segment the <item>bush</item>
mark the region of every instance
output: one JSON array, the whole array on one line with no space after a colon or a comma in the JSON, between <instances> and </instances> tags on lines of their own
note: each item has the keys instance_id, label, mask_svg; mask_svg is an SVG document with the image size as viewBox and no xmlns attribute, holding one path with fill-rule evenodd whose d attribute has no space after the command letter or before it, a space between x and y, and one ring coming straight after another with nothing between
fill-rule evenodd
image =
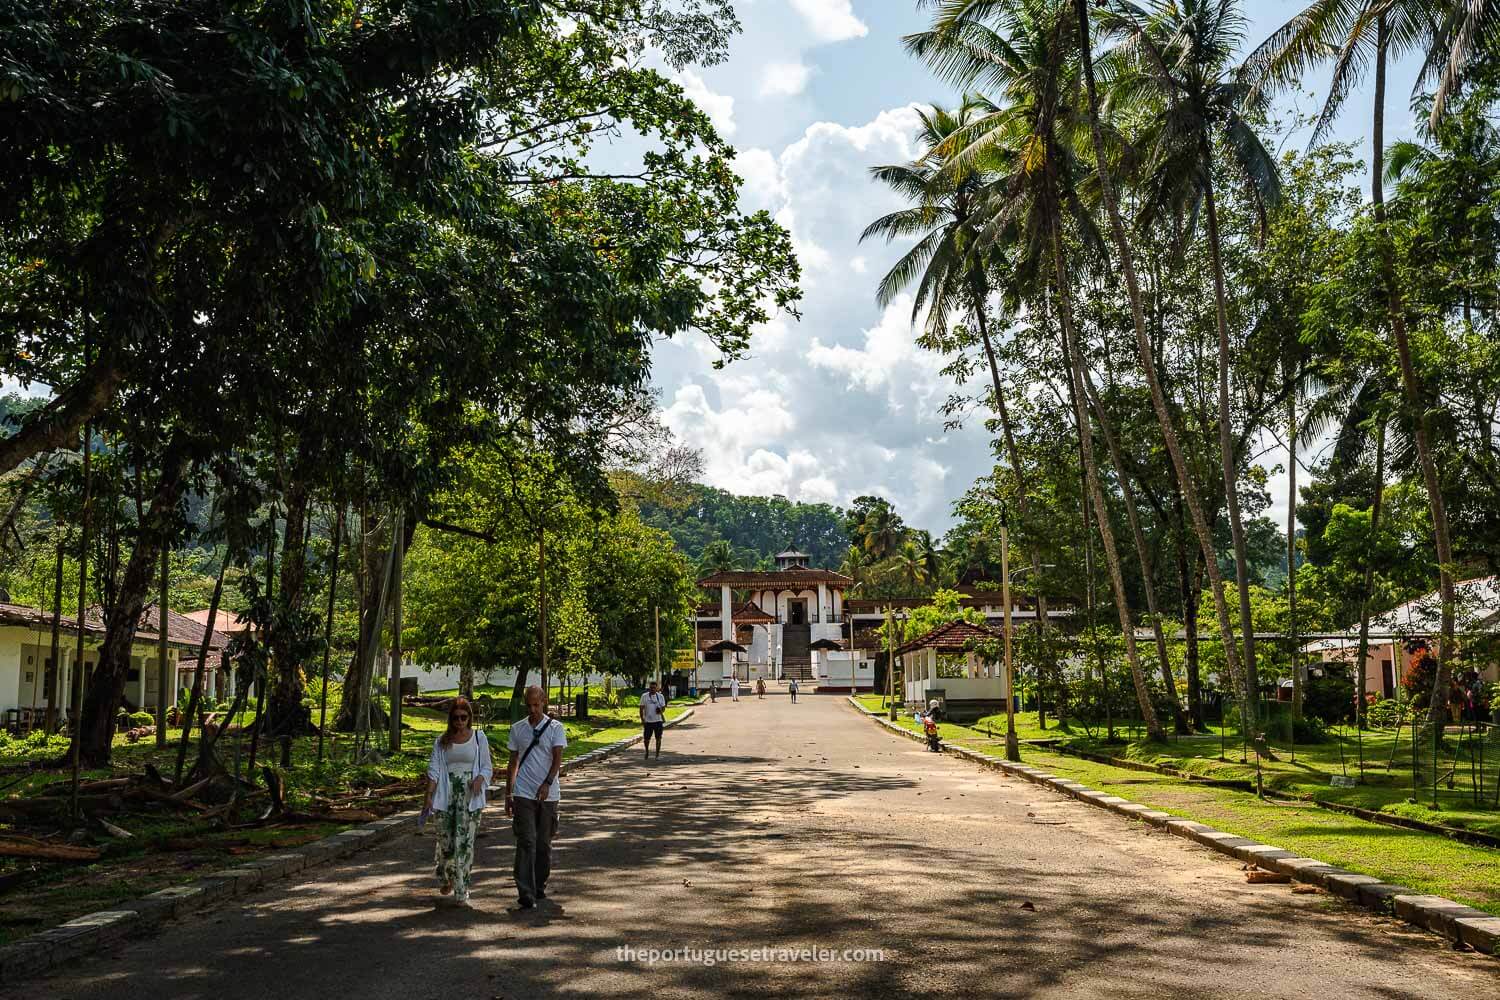
<instances>
[{"instance_id":1,"label":"bush","mask_svg":"<svg viewBox=\"0 0 1500 1000\"><path fill-rule=\"evenodd\" d=\"M1313 744L1326 742L1329 738L1327 728L1323 720L1311 715L1305 715L1302 719L1294 721L1292 728L1296 744Z\"/></svg>"},{"instance_id":2,"label":"bush","mask_svg":"<svg viewBox=\"0 0 1500 1000\"><path fill-rule=\"evenodd\" d=\"M153 726L155 720L154 715L146 711L138 711L128 715L128 721L132 727Z\"/></svg>"},{"instance_id":3,"label":"bush","mask_svg":"<svg viewBox=\"0 0 1500 1000\"><path fill-rule=\"evenodd\" d=\"M1368 725L1373 728L1380 729L1394 729L1402 719L1403 715L1401 700L1394 698L1383 698L1370 705L1366 712L1365 717Z\"/></svg>"},{"instance_id":4,"label":"bush","mask_svg":"<svg viewBox=\"0 0 1500 1000\"><path fill-rule=\"evenodd\" d=\"M1337 724L1352 716L1354 697L1354 684L1348 677L1328 671L1323 677L1310 676L1304 687L1304 715L1330 725Z\"/></svg>"},{"instance_id":5,"label":"bush","mask_svg":"<svg viewBox=\"0 0 1500 1000\"><path fill-rule=\"evenodd\" d=\"M621 696L619 690L615 687L613 678L607 675L602 685L598 687L590 686L588 690L589 707L596 709L615 709L621 706Z\"/></svg>"}]
</instances>

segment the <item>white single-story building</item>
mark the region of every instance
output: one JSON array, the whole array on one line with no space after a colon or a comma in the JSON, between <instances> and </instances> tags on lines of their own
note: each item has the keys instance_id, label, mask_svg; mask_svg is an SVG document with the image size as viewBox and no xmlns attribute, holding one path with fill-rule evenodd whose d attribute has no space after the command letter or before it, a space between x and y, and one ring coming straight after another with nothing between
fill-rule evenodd
<instances>
[{"instance_id":1,"label":"white single-story building","mask_svg":"<svg viewBox=\"0 0 1500 1000\"><path fill-rule=\"evenodd\" d=\"M51 653L52 612L23 605L0 604L0 722L7 730L27 729L46 712L48 682L55 681L61 715L65 720L73 709L73 688L77 656L77 616L59 615L59 663L55 671ZM204 628L188 617L168 611L167 652L169 672L177 684L166 692L159 691L159 617L153 604L144 612L133 643L124 696L128 708L153 711L164 695L166 705L176 701L178 687L191 683L191 673L181 673L183 658L196 658ZM96 664L105 631L101 610L92 607L85 616L83 665L85 686L88 674Z\"/></svg>"}]
</instances>

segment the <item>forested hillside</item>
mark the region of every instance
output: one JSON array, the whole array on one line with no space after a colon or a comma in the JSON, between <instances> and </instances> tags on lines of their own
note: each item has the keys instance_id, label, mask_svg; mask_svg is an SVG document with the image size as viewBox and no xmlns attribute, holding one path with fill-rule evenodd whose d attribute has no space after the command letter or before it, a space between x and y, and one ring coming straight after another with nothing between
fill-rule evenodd
<instances>
[{"instance_id":1,"label":"forested hillside","mask_svg":"<svg viewBox=\"0 0 1500 1000\"><path fill-rule=\"evenodd\" d=\"M736 568L770 567L775 552L794 547L811 555L811 565L837 569L849 545L845 511L831 505L794 502L782 496L767 497L737 496L711 486L695 485L689 502L681 507L667 507L643 502L639 514L646 524L665 530L695 565L701 562L705 548L720 539L730 545Z\"/></svg>"}]
</instances>

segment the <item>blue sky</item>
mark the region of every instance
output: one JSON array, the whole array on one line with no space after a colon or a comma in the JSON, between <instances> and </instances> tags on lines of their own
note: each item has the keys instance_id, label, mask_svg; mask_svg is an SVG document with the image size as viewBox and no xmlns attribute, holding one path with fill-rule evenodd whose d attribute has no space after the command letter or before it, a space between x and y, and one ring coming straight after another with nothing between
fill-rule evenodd
<instances>
[{"instance_id":1,"label":"blue sky","mask_svg":"<svg viewBox=\"0 0 1500 1000\"><path fill-rule=\"evenodd\" d=\"M863 225L898 204L868 179L868 167L912 158L913 103L951 102L955 94L901 49L900 38L926 23L913 0L739 0L735 5L744 26L725 65L680 73L679 80L737 148L745 209L769 209L791 230L804 270L803 319L779 317L756 334L750 358L715 372L709 345L687 337L657 346L655 378L667 423L681 439L704 450L709 483L736 492L842 504L863 493L885 494L913 524L941 532L951 524L950 504L992 465L988 441L977 418L962 430L945 433L940 408L951 390L939 358L921 354L912 343L909 300L882 311L874 301L874 285L901 249L856 242ZM1411 66L1397 66L1389 92L1387 133L1390 141L1410 134ZM1253 46L1300 8L1293 0L1257 0L1249 4L1248 44ZM1334 138L1361 142L1369 124L1369 94L1354 94ZM1285 477L1275 476L1271 517L1285 519ZM1304 111L1317 107L1310 96L1296 101ZM1280 459L1274 450L1261 460L1270 467Z\"/></svg>"}]
</instances>

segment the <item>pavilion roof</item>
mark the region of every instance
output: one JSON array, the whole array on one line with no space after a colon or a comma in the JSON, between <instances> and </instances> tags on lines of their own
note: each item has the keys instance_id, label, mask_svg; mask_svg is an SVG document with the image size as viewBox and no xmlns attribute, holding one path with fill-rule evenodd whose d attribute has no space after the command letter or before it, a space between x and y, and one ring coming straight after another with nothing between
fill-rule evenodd
<instances>
[{"instance_id":1,"label":"pavilion roof","mask_svg":"<svg viewBox=\"0 0 1500 1000\"><path fill-rule=\"evenodd\" d=\"M961 620L942 625L915 639L908 641L897 649L898 654L932 648L941 653L957 653L969 651L971 642L1002 638L1002 633L985 625L977 625Z\"/></svg>"},{"instance_id":2,"label":"pavilion roof","mask_svg":"<svg viewBox=\"0 0 1500 1000\"><path fill-rule=\"evenodd\" d=\"M698 580L698 586L705 588L718 588L726 585L738 589L757 589L778 590L799 589L808 585L823 583L843 587L851 586L854 582L853 578L829 570L804 567L790 567L778 570L723 571Z\"/></svg>"}]
</instances>

